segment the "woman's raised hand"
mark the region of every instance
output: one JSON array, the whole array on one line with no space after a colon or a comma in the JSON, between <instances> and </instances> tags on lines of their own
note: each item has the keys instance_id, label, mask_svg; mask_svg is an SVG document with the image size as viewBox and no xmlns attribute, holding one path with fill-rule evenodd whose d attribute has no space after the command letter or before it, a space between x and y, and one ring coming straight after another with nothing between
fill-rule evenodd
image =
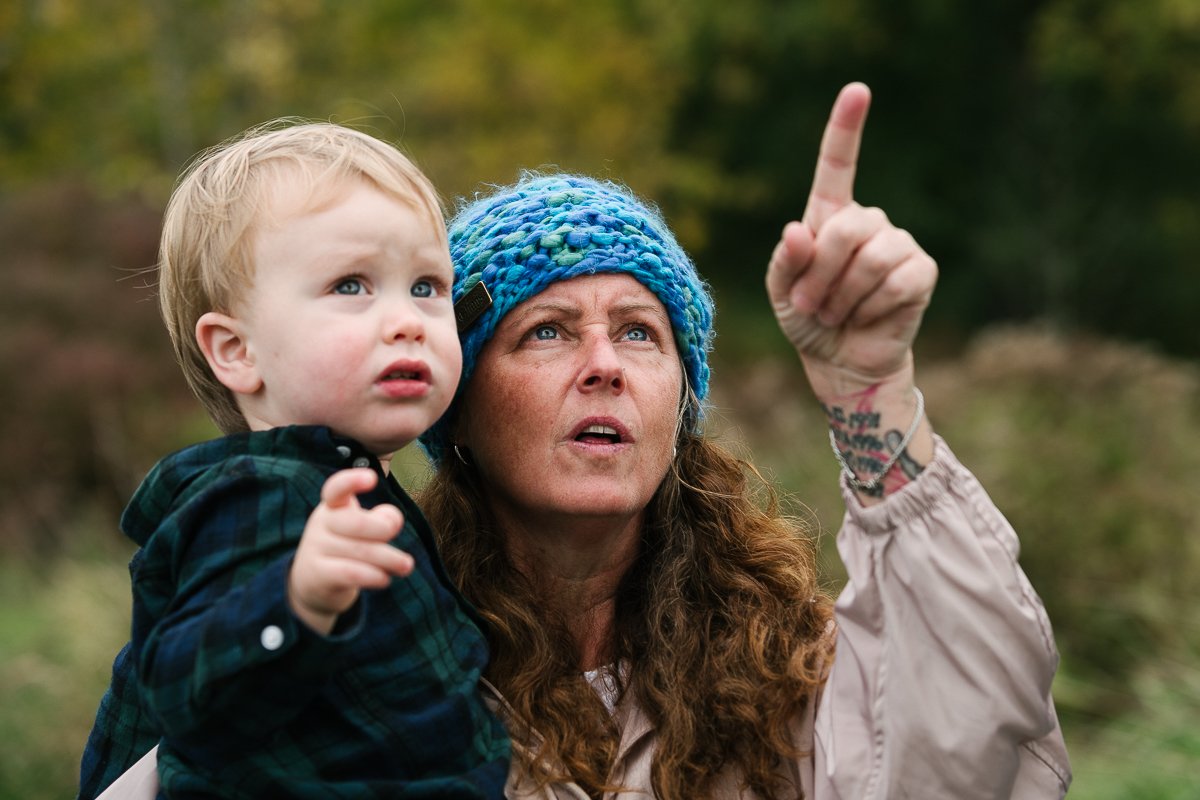
<instances>
[{"instance_id":1,"label":"woman's raised hand","mask_svg":"<svg viewBox=\"0 0 1200 800\"><path fill-rule=\"evenodd\" d=\"M860 206L852 197L862 134L871 97L867 86L855 82L843 88L836 99L823 138L810 194L802 220L787 224L771 258L766 275L767 291L779 324L800 355L817 398L825 400L883 387L906 392L913 382L911 346L936 283L937 266L908 232L893 226L881 209Z\"/></svg>"}]
</instances>

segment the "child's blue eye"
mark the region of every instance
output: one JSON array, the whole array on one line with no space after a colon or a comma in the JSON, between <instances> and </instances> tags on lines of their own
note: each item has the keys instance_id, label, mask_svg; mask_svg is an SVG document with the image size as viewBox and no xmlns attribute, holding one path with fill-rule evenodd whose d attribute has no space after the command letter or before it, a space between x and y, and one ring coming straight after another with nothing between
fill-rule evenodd
<instances>
[{"instance_id":1,"label":"child's blue eye","mask_svg":"<svg viewBox=\"0 0 1200 800\"><path fill-rule=\"evenodd\" d=\"M433 297L436 293L434 286L429 280L419 280L413 284L411 292L414 297L423 298Z\"/></svg>"},{"instance_id":2,"label":"child's blue eye","mask_svg":"<svg viewBox=\"0 0 1200 800\"><path fill-rule=\"evenodd\" d=\"M347 278L337 283L333 289L334 293L348 295L356 295L364 293L365 291L362 281L356 278Z\"/></svg>"}]
</instances>

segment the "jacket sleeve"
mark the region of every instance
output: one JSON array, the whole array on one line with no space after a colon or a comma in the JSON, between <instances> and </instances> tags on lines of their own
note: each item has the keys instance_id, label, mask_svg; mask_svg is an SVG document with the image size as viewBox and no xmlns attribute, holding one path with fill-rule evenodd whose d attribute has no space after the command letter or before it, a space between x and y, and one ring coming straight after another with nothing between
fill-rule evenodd
<instances>
[{"instance_id":1,"label":"jacket sleeve","mask_svg":"<svg viewBox=\"0 0 1200 800\"><path fill-rule=\"evenodd\" d=\"M816 798L1061 798L1071 781L1070 768L1049 689L1059 660L1051 628L1042 603L1019 566L1017 536L973 475L962 466L940 438L935 437L935 457L918 479L876 506L864 507L844 485L847 512L837 543L850 578L835 607L838 629L835 661L817 711L814 734Z\"/></svg>"},{"instance_id":2,"label":"jacket sleeve","mask_svg":"<svg viewBox=\"0 0 1200 800\"><path fill-rule=\"evenodd\" d=\"M138 676L145 703L165 736L185 738L209 748L258 739L299 713L337 667L338 646L347 634L322 637L306 628L291 612L286 599L287 571L312 503L284 479L242 478L218 482L169 515L146 554L145 565L135 573L135 630L132 646L139 655ZM152 624L138 625L137 616L149 614Z\"/></svg>"}]
</instances>

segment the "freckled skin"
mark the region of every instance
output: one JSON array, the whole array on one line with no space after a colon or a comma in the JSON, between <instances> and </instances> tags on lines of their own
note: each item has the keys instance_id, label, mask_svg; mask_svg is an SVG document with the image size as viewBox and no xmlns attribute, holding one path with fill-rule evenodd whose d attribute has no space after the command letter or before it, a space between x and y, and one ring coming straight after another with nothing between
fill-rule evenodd
<instances>
[{"instance_id":1,"label":"freckled skin","mask_svg":"<svg viewBox=\"0 0 1200 800\"><path fill-rule=\"evenodd\" d=\"M466 393L455 440L470 449L497 517L518 521L523 528L571 525L575 531L583 520L636 529L646 505L667 472L672 455L683 379L682 368L666 310L652 293L628 274L581 276L555 284L509 312L481 353ZM619 445L597 436L577 441L575 435L589 421L611 424L622 431Z\"/></svg>"}]
</instances>

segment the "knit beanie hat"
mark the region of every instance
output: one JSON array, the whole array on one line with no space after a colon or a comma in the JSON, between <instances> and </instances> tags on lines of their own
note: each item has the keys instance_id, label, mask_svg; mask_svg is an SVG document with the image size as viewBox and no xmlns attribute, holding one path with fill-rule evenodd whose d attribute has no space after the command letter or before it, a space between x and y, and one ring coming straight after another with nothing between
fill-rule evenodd
<instances>
[{"instance_id":1,"label":"knit beanie hat","mask_svg":"<svg viewBox=\"0 0 1200 800\"><path fill-rule=\"evenodd\" d=\"M714 307L709 290L655 208L643 202L622 186L581 176L525 174L518 183L483 196L461 207L448 225L450 250L455 270L453 296L458 313L464 365L458 395L447 414L420 439L432 461L438 464L450 445L447 423L474 369L477 356L506 313L555 282L598 273L628 273L653 292L666 307L689 386L698 401L706 399L709 377L707 353L711 345ZM688 407L687 419L692 430L699 423L702 407ZM475 303L481 282L492 300ZM464 306L475 307L464 314Z\"/></svg>"}]
</instances>

